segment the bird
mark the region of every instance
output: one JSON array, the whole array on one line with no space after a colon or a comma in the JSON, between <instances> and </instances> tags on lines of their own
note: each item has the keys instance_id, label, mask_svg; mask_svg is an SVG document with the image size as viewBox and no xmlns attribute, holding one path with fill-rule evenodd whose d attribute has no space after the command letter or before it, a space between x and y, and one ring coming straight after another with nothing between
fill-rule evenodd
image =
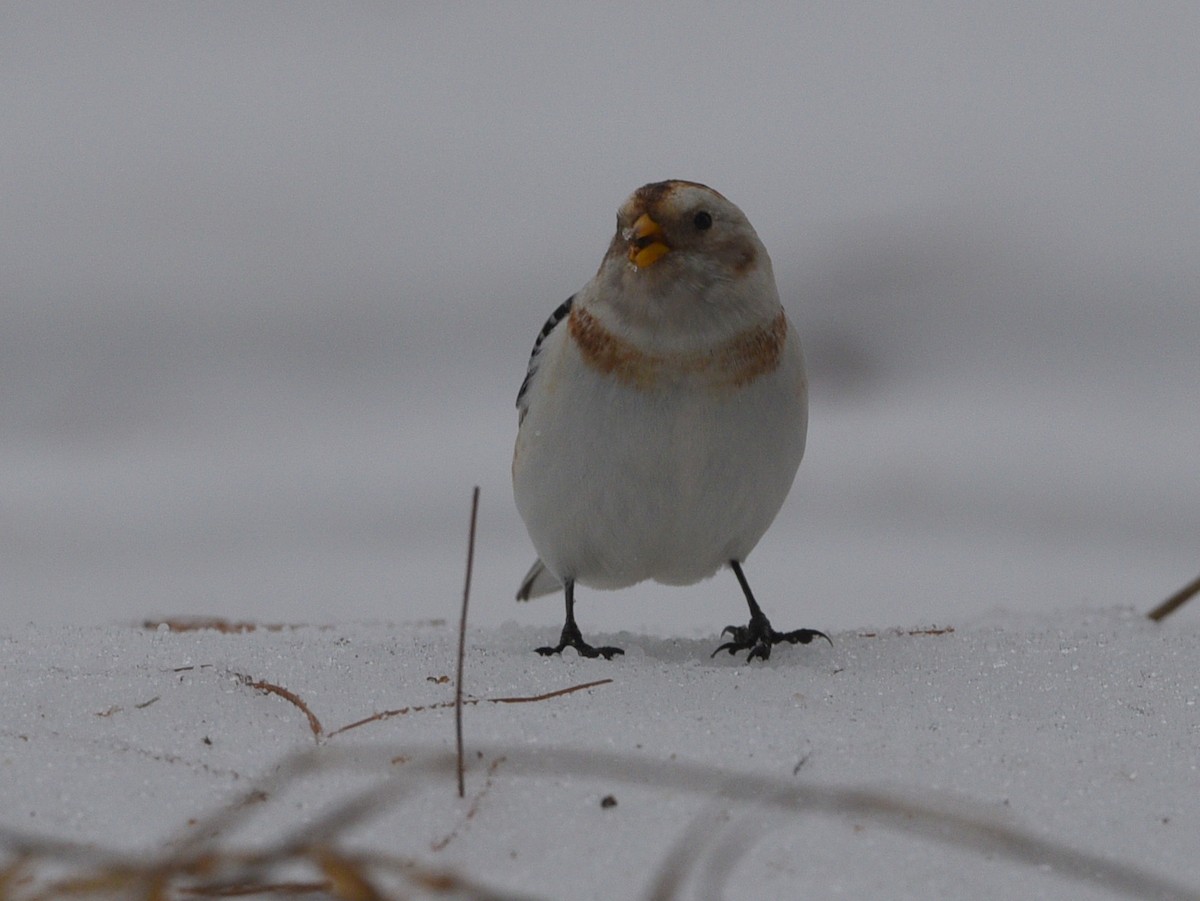
<instances>
[{"instance_id":1,"label":"bird","mask_svg":"<svg viewBox=\"0 0 1200 901\"><path fill-rule=\"evenodd\" d=\"M827 635L815 629L776 632L756 600L745 575L744 561L774 520L790 490L805 448L808 416L806 375L799 337L781 305L769 255L744 213L716 190L697 182L670 179L641 186L618 208L616 231L594 277L552 312L536 338L517 398L518 426L512 464L514 500L539 557L519 585L518 601L564 590L565 620L558 644L535 649L547 657L571 647L584 657L612 659L624 649L587 644L575 619L576 585L614 591L649 579L672 586L697 583L727 566L734 573L751 614L747 625L725 627L716 650L766 661L779 643L805 644Z\"/></svg>"}]
</instances>

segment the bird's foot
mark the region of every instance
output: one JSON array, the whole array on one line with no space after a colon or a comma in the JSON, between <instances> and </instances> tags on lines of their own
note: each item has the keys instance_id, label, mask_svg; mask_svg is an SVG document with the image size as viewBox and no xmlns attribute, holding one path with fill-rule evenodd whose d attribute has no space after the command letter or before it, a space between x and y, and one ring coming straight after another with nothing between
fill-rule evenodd
<instances>
[{"instance_id":1,"label":"bird's foot","mask_svg":"<svg viewBox=\"0 0 1200 901\"><path fill-rule=\"evenodd\" d=\"M550 656L561 653L566 647L572 647L582 656L590 658L603 657L607 660L611 660L614 655L620 655L625 652L622 648L608 646L594 647L586 643L583 639L579 629L571 624L566 624L563 629L559 642L556 646L546 646L537 648L536 651L543 656Z\"/></svg>"},{"instance_id":2,"label":"bird's foot","mask_svg":"<svg viewBox=\"0 0 1200 901\"><path fill-rule=\"evenodd\" d=\"M788 632L777 632L765 616L753 616L747 626L727 626L721 634L731 636L731 640L720 645L711 656L715 656L721 651L727 651L732 655L743 650L748 651L747 662L756 658L766 661L770 657L771 649L776 644L785 643L806 645L818 638L823 638L832 645L831 641L825 633L811 629L800 629Z\"/></svg>"}]
</instances>

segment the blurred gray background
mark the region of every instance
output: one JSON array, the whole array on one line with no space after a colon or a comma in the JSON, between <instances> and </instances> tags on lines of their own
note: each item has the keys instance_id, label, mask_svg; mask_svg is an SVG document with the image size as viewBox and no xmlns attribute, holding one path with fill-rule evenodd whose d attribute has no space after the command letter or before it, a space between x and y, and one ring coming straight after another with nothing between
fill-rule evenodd
<instances>
[{"instance_id":1,"label":"blurred gray background","mask_svg":"<svg viewBox=\"0 0 1200 901\"><path fill-rule=\"evenodd\" d=\"M3 4L0 15L0 621L124 621L180 613L292 622L456 618L463 575L470 487L483 486L472 622L561 624L559 600L516 606L511 594L533 556L508 486L515 395L533 339L547 314L596 270L623 197L645 182L676 176L709 183L744 208L772 254L785 303L805 336L813 386L809 452L789 502L747 566L750 580L777 626L835 628L958 622L992 612L1152 604L1197 573L1200 557L1200 4L790 3L779 1L727 11L642 4ZM580 593L583 628L705 635L745 617L736 583L726 574L694 587Z\"/></svg>"}]
</instances>

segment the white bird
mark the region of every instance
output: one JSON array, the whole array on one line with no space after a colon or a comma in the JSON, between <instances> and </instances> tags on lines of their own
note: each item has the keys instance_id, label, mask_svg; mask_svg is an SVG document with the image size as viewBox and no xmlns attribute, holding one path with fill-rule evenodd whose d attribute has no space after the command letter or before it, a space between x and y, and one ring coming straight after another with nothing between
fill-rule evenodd
<instances>
[{"instance_id":1,"label":"white bird","mask_svg":"<svg viewBox=\"0 0 1200 901\"><path fill-rule=\"evenodd\" d=\"M749 625L725 628L731 639L716 649L766 659L777 642L806 643L825 634L809 628L783 633L774 630L752 594L741 565L774 519L788 493L804 451L807 425L807 387L799 338L781 306L768 253L739 207L702 184L675 180L644 185L618 211L616 233L595 277L552 314L537 337L517 400L519 422L512 467L515 501L539 556L518 590L519 601L565 588L566 619L558 645L536 649L545 656L573 646L582 656L610 658L622 649L585 643L574 617L575 585L615 590L649 579L676 586L696 583L728 564L738 579L750 611Z\"/></svg>"}]
</instances>

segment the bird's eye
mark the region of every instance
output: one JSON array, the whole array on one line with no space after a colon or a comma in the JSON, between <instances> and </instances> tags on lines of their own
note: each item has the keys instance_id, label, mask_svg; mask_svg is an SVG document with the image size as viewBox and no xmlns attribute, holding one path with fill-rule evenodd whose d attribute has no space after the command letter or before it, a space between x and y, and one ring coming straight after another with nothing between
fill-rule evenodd
<instances>
[{"instance_id":1,"label":"bird's eye","mask_svg":"<svg viewBox=\"0 0 1200 901\"><path fill-rule=\"evenodd\" d=\"M706 211L701 211L696 213L693 219L693 224L697 230L707 230L713 225L713 219L711 214Z\"/></svg>"}]
</instances>

